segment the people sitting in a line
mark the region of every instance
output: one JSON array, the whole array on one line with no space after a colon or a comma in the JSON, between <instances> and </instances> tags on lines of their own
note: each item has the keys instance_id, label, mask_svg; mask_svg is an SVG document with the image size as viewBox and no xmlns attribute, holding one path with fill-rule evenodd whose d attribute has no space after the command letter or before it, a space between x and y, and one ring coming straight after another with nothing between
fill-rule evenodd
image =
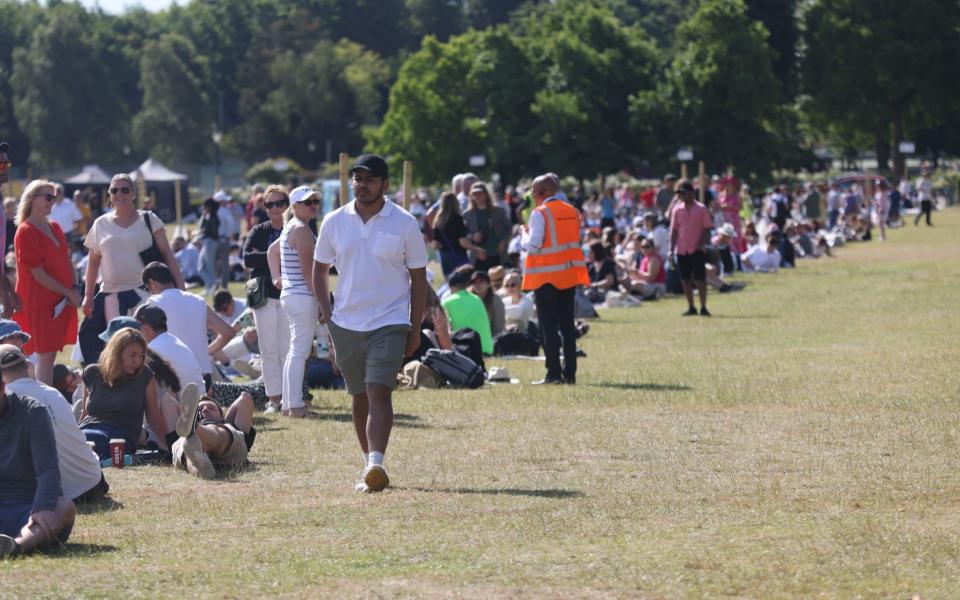
<instances>
[{"instance_id":1,"label":"people sitting in a line","mask_svg":"<svg viewBox=\"0 0 960 600\"><path fill-rule=\"evenodd\" d=\"M224 413L219 404L206 396L200 397L198 388L191 384L183 392L183 410L176 429L179 438L173 445L173 465L203 479L214 479L217 467L240 467L247 462L248 453L256 438L256 430L253 426L254 403L250 394L243 392Z\"/></svg>"},{"instance_id":2,"label":"people sitting in a line","mask_svg":"<svg viewBox=\"0 0 960 600\"><path fill-rule=\"evenodd\" d=\"M23 554L48 547L57 542L65 543L71 533L76 513L75 505L62 491L55 436L48 409L36 401L13 392L7 393L0 378L0 480L3 484L0 488L0 557ZM8 350L0 353L0 370L6 364L20 362L21 358Z\"/></svg>"},{"instance_id":3,"label":"people sitting in a line","mask_svg":"<svg viewBox=\"0 0 960 600\"><path fill-rule=\"evenodd\" d=\"M58 391L29 376L27 359L17 347L10 345L0 345L0 372L7 392L31 398L46 408L49 413L55 440L63 495L77 503L95 500L103 496L109 489L101 470L99 460L87 444L85 436L80 430L69 405Z\"/></svg>"},{"instance_id":4,"label":"people sitting in a line","mask_svg":"<svg viewBox=\"0 0 960 600\"><path fill-rule=\"evenodd\" d=\"M463 265L452 272L448 280L450 293L442 300L441 304L449 319L451 329L455 331L466 328L479 334L483 355L493 355L493 340L489 317L485 306L482 300L467 289L475 270L471 265Z\"/></svg>"}]
</instances>

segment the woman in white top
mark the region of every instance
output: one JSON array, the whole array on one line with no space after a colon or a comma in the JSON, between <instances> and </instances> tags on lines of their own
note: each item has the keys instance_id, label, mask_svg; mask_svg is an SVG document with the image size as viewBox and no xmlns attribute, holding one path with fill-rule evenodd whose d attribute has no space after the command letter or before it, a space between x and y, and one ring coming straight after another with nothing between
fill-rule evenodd
<instances>
[{"instance_id":1,"label":"woman in white top","mask_svg":"<svg viewBox=\"0 0 960 600\"><path fill-rule=\"evenodd\" d=\"M305 417L306 411L302 389L305 366L315 334L319 308L313 292L312 277L313 251L316 238L309 224L318 214L320 201L318 193L307 186L300 186L290 193L292 216L286 224L277 242L280 248L280 282L276 287L281 288L280 303L289 320L290 334L290 343L283 369L283 377L281 409L284 415L295 417Z\"/></svg>"},{"instance_id":2,"label":"woman in white top","mask_svg":"<svg viewBox=\"0 0 960 600\"><path fill-rule=\"evenodd\" d=\"M121 173L113 176L109 190L113 210L97 218L90 229L84 243L89 252L85 278L84 296L81 308L85 317L78 336L85 365L96 362L104 344L98 337L109 321L117 316L126 315L149 294L142 287L141 275L145 265L139 253L150 249L155 244L163 260L169 267L178 288L185 289L177 261L169 245L162 221L153 212L136 210L136 188L131 176ZM95 290L99 279L101 288Z\"/></svg>"},{"instance_id":3,"label":"woman in white top","mask_svg":"<svg viewBox=\"0 0 960 600\"><path fill-rule=\"evenodd\" d=\"M499 292L503 300L506 330L513 331L526 332L529 322L535 317L535 309L533 301L521 292L521 276L513 270L504 277L503 284Z\"/></svg>"}]
</instances>

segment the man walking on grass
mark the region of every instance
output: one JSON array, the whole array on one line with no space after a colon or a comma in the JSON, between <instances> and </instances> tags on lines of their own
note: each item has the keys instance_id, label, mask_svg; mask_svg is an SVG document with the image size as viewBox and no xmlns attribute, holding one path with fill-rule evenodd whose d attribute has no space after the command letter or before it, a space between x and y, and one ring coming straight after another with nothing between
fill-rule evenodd
<instances>
[{"instance_id":1,"label":"man walking on grass","mask_svg":"<svg viewBox=\"0 0 960 600\"><path fill-rule=\"evenodd\" d=\"M404 356L412 355L420 343L420 329L427 291L426 267L428 259L425 245L416 220L409 212L384 199L389 186L388 165L378 155L362 155L350 169L355 200L326 215L320 227L314 253L313 286L320 308L319 322L326 323L336 349L336 362L344 377L347 392L353 396L353 421L364 459L364 472L355 489L365 492L380 492L390 483L383 462L392 426L393 413L391 396ZM335 264L338 275L336 296L332 311L329 290L329 268Z\"/></svg>"},{"instance_id":2,"label":"man walking on grass","mask_svg":"<svg viewBox=\"0 0 960 600\"><path fill-rule=\"evenodd\" d=\"M695 189L690 182L685 181L680 184L678 191L682 203L676 204L670 216L671 253L678 268L684 291L689 307L683 316L690 316L698 314L694 305L693 288L695 284L698 290L701 308L699 314L703 316L711 316L706 307L707 290L706 277L706 260L705 247L708 241L712 225L712 219L708 209L695 199Z\"/></svg>"}]
</instances>

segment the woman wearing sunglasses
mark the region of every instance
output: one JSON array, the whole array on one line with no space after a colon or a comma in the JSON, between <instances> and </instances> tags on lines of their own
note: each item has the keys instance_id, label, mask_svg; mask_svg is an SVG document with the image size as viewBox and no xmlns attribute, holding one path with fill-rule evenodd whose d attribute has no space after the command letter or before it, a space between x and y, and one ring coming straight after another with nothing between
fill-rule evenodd
<instances>
[{"instance_id":1,"label":"woman wearing sunglasses","mask_svg":"<svg viewBox=\"0 0 960 600\"><path fill-rule=\"evenodd\" d=\"M35 179L25 188L19 203L14 245L18 275L16 291L22 302L21 309L12 317L30 337L24 348L26 355L37 352L36 378L44 384L52 385L54 363L57 353L77 338L77 309L81 304L82 299L77 289L74 271L70 259L67 241L59 225L49 219L56 193L53 182Z\"/></svg>"},{"instance_id":2,"label":"woman wearing sunglasses","mask_svg":"<svg viewBox=\"0 0 960 600\"><path fill-rule=\"evenodd\" d=\"M149 294L142 287L141 275L145 265L140 254L155 245L164 263L168 265L178 288L184 289L183 279L174 255L169 245L162 222L153 212L137 210L135 185L130 175L121 173L113 176L109 190L110 200L113 210L97 218L88 232L84 244L89 251L82 307L85 319L80 328L79 339L84 364L96 363L105 343L98 337L108 322L117 316L126 315ZM100 284L98 292L96 286L99 278Z\"/></svg>"},{"instance_id":3,"label":"woman wearing sunglasses","mask_svg":"<svg viewBox=\"0 0 960 600\"><path fill-rule=\"evenodd\" d=\"M268 399L267 412L276 412L280 408L283 383L283 368L290 342L289 320L280 303L280 290L272 283L267 256L269 246L279 239L284 227L284 214L290 203L286 187L272 184L263 192L263 204L268 220L253 227L247 235L243 250L244 265L252 271L250 278L257 279L266 286L266 303L254 308L254 318L262 360L261 367L265 389Z\"/></svg>"}]
</instances>

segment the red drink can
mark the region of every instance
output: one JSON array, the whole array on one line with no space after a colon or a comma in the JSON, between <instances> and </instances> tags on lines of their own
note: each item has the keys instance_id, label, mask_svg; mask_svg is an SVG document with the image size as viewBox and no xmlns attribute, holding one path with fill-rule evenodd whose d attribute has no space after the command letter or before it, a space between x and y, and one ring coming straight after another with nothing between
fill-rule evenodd
<instances>
[{"instance_id":1,"label":"red drink can","mask_svg":"<svg viewBox=\"0 0 960 600\"><path fill-rule=\"evenodd\" d=\"M124 468L125 440L120 438L112 438L109 443L110 453L112 465L115 468Z\"/></svg>"}]
</instances>

